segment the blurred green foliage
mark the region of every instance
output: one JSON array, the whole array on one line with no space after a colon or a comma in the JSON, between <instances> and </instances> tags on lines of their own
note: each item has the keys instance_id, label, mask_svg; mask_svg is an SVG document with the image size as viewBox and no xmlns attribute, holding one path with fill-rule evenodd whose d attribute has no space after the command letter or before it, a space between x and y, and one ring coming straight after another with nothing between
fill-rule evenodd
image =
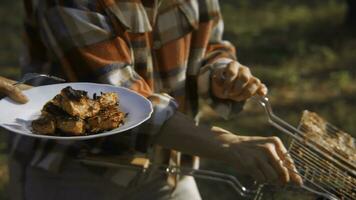
<instances>
[{"instance_id":1,"label":"blurred green foliage","mask_svg":"<svg viewBox=\"0 0 356 200\"><path fill-rule=\"evenodd\" d=\"M251 67L252 72L262 79L268 86L270 91L269 95L276 114L294 125L298 124L302 110L307 109L318 113L332 123L355 136L356 132L356 80L356 39L354 30L343 23L346 10L346 2L339 0L271 0L267 1L259 0L222 0L221 5L225 22L225 38L235 44L237 48L237 54L240 62ZM19 74L18 61L21 48L21 38L23 14L22 1L2 0L0 4L0 24L2 25L0 33L0 75L13 78L17 78ZM216 120L214 122L236 133L250 135L278 135L287 143L289 139L283 134L270 126L262 109L252 102L247 102L245 109L238 118L230 121ZM231 189L222 185L205 181L198 181L204 199L231 199L235 197ZM6 159L4 155L5 144L1 141L0 149L0 199L7 199L8 194L4 191L7 179L6 168ZM232 168L217 162L203 160L203 167L236 174ZM273 199L306 199L311 198L295 192L291 193L276 194ZM0 134L0 139L4 138L4 134Z\"/></svg>"},{"instance_id":2,"label":"blurred green foliage","mask_svg":"<svg viewBox=\"0 0 356 200\"><path fill-rule=\"evenodd\" d=\"M21 40L22 28L23 14L22 1L1 0L0 3L0 22L1 26L0 37L0 75L13 78L17 77L19 73L18 63L20 50L22 41Z\"/></svg>"},{"instance_id":3,"label":"blurred green foliage","mask_svg":"<svg viewBox=\"0 0 356 200\"><path fill-rule=\"evenodd\" d=\"M277 0L266 1L258 0L248 0L244 1L224 0L222 6L225 24L225 38L235 44L237 48L237 55L241 63L250 67L253 73L260 77L269 87L269 96L276 114L297 127L303 109L307 109L316 112L332 123L356 137L356 80L356 34L353 28L345 25L344 19L347 6L344 1L328 0L289 0L285 1ZM231 121L215 120L214 122L236 133L247 135L276 135L282 138L287 145L290 139L284 134L270 126L266 120L266 116L261 107L252 102L247 102L245 109L238 118ZM207 199L234 199L234 193L225 186L204 181L199 181L203 196ZM282 192L267 195L266 199L314 199L316 198L299 192ZM233 169L217 162L203 160L203 167L227 172L231 174L237 174Z\"/></svg>"}]
</instances>

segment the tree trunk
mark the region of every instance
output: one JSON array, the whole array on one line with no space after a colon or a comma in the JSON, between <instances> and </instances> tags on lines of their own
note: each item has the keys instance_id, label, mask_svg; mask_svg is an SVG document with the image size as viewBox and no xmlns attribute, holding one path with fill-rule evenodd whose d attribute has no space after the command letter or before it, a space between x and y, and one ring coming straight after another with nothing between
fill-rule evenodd
<instances>
[{"instance_id":1,"label":"tree trunk","mask_svg":"<svg viewBox=\"0 0 356 200\"><path fill-rule=\"evenodd\" d=\"M348 8L347 14L346 23L351 26L356 26L356 0L347 0Z\"/></svg>"}]
</instances>

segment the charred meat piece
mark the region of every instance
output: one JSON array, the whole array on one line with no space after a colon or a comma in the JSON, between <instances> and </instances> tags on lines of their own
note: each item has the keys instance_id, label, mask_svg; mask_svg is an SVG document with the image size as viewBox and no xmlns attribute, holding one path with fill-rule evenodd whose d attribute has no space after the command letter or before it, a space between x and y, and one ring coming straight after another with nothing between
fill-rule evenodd
<instances>
[{"instance_id":1,"label":"charred meat piece","mask_svg":"<svg viewBox=\"0 0 356 200\"><path fill-rule=\"evenodd\" d=\"M67 86L67 87L61 90L61 94L62 96L66 96L69 99L74 101L78 101L82 99L83 98L88 98L87 93L86 91L80 90L76 90L69 86Z\"/></svg>"},{"instance_id":2,"label":"charred meat piece","mask_svg":"<svg viewBox=\"0 0 356 200\"><path fill-rule=\"evenodd\" d=\"M328 122L315 113L306 110L303 113L300 126L305 134L304 136L306 140L315 142L317 146L321 146L324 149L329 152L336 153L350 161L356 164L356 140L349 134L337 129L336 127L332 127Z\"/></svg>"},{"instance_id":3,"label":"charred meat piece","mask_svg":"<svg viewBox=\"0 0 356 200\"><path fill-rule=\"evenodd\" d=\"M69 135L77 136L84 135L86 131L85 128L85 121L81 119L78 117L66 117L60 116L59 118L58 116L56 120L57 124L57 128L61 131Z\"/></svg>"},{"instance_id":4,"label":"charred meat piece","mask_svg":"<svg viewBox=\"0 0 356 200\"><path fill-rule=\"evenodd\" d=\"M47 103L51 103L56 106L61 107L61 103L62 97L60 94L57 94L52 100Z\"/></svg>"},{"instance_id":5,"label":"charred meat piece","mask_svg":"<svg viewBox=\"0 0 356 200\"><path fill-rule=\"evenodd\" d=\"M32 122L32 128L35 133L43 135L54 135L56 128L56 123L55 118L49 116L46 116L42 117L33 121Z\"/></svg>"},{"instance_id":6,"label":"charred meat piece","mask_svg":"<svg viewBox=\"0 0 356 200\"><path fill-rule=\"evenodd\" d=\"M41 111L42 115L45 116L49 115L54 116L67 116L68 114L59 106L55 105L53 101L50 101L46 103L43 107Z\"/></svg>"},{"instance_id":7,"label":"charred meat piece","mask_svg":"<svg viewBox=\"0 0 356 200\"><path fill-rule=\"evenodd\" d=\"M100 109L100 107L99 103L93 100L89 99L85 91L77 90L75 90L70 87L65 87L61 92L61 105L62 109L70 115L79 117L83 119L88 118L86 117L91 117L98 113Z\"/></svg>"},{"instance_id":8,"label":"charred meat piece","mask_svg":"<svg viewBox=\"0 0 356 200\"><path fill-rule=\"evenodd\" d=\"M111 106L102 110L95 116L87 119L87 127L90 132L95 133L107 130L110 130L119 127L123 122L125 115L124 113L119 111L117 107L118 106Z\"/></svg>"},{"instance_id":9,"label":"charred meat piece","mask_svg":"<svg viewBox=\"0 0 356 200\"><path fill-rule=\"evenodd\" d=\"M100 97L95 98L98 102L100 104L101 108L106 108L106 107L118 105L118 95L116 93L112 93L108 92L110 93L102 93Z\"/></svg>"},{"instance_id":10,"label":"charred meat piece","mask_svg":"<svg viewBox=\"0 0 356 200\"><path fill-rule=\"evenodd\" d=\"M118 95L115 93L101 93L101 97L94 94L93 99L90 99L85 91L75 90L71 87L67 87L62 89L60 94L57 95L43 106L40 119L33 121L32 126L35 133L41 134L52 135L75 136L85 135L87 132L92 133L97 133L103 131L110 130L118 127L122 124L125 117L125 114L119 111L118 106Z\"/></svg>"}]
</instances>

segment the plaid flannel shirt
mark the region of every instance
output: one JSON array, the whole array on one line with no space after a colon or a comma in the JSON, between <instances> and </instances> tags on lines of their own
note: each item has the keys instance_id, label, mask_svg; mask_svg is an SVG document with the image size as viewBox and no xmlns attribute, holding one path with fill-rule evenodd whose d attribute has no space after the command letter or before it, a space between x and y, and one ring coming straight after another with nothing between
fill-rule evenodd
<instances>
[{"instance_id":1,"label":"plaid flannel shirt","mask_svg":"<svg viewBox=\"0 0 356 200\"><path fill-rule=\"evenodd\" d=\"M152 103L154 107L154 112L152 117L142 129L142 126L133 131L139 134L143 132L153 138L163 123L178 110L192 116L196 114L200 105L199 99L203 99L223 117L228 117L234 108L234 102L220 100L211 96L210 89L210 74L216 67L224 67L231 61L236 60L234 47L227 41L222 40L223 23L219 8L218 0L123 0L75 0L65 1L45 0L31 1L25 0L26 17L25 26L25 38L27 50L22 59L23 72L41 72L61 76L69 81L85 81L103 83L127 87L147 97ZM66 148L72 144L61 144L42 141L37 144L32 161L32 165L51 170L58 170ZM175 162L179 162L179 154L170 154L176 157Z\"/></svg>"}]
</instances>

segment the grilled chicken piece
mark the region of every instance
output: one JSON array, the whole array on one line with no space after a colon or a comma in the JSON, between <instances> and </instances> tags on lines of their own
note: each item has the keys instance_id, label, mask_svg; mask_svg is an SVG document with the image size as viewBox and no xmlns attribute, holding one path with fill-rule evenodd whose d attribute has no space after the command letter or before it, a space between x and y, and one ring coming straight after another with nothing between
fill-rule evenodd
<instances>
[{"instance_id":1,"label":"grilled chicken piece","mask_svg":"<svg viewBox=\"0 0 356 200\"><path fill-rule=\"evenodd\" d=\"M43 117L42 117L33 121L32 122L32 128L34 131L35 132L42 135L54 135L56 128L56 123L55 118L49 116L45 116Z\"/></svg>"},{"instance_id":2,"label":"grilled chicken piece","mask_svg":"<svg viewBox=\"0 0 356 200\"><path fill-rule=\"evenodd\" d=\"M61 94L57 94L52 100L47 103L51 103L56 106L61 107L61 102L62 98Z\"/></svg>"},{"instance_id":3,"label":"grilled chicken piece","mask_svg":"<svg viewBox=\"0 0 356 200\"><path fill-rule=\"evenodd\" d=\"M85 128L85 121L81 119L78 117L66 117L60 116L59 118L58 116L56 120L57 124L57 128L63 132L69 135L77 136L84 135L86 131Z\"/></svg>"},{"instance_id":4,"label":"grilled chicken piece","mask_svg":"<svg viewBox=\"0 0 356 200\"><path fill-rule=\"evenodd\" d=\"M96 133L103 131L110 130L119 127L126 115L118 110L118 95L115 93L101 93L101 97L94 94L93 100L88 97L87 92L80 90L73 90L70 86L61 90L61 93L57 95L50 101L45 104L41 110L42 114L40 119L33 121L32 125L34 132L39 134L56 135L56 129L58 131L57 135L61 135L61 131L66 135L78 136L83 135L87 132Z\"/></svg>"},{"instance_id":5,"label":"grilled chicken piece","mask_svg":"<svg viewBox=\"0 0 356 200\"><path fill-rule=\"evenodd\" d=\"M56 105L53 101L50 101L46 103L43 107L41 111L41 112L43 116L47 116L49 115L54 117L57 116L68 116L68 115L60 106Z\"/></svg>"},{"instance_id":6,"label":"grilled chicken piece","mask_svg":"<svg viewBox=\"0 0 356 200\"><path fill-rule=\"evenodd\" d=\"M112 93L110 92L108 93L102 93L101 96L97 97L97 99L94 95L94 99L97 100L97 101L100 105L102 109L107 107L112 106L118 105L118 95L116 93Z\"/></svg>"},{"instance_id":7,"label":"grilled chicken piece","mask_svg":"<svg viewBox=\"0 0 356 200\"><path fill-rule=\"evenodd\" d=\"M124 113L119 111L117 107L118 106L111 106L102 110L95 116L87 119L87 127L90 132L95 133L107 130L110 130L119 127L123 122L125 115Z\"/></svg>"},{"instance_id":8,"label":"grilled chicken piece","mask_svg":"<svg viewBox=\"0 0 356 200\"><path fill-rule=\"evenodd\" d=\"M320 146L327 151L339 154L340 155L350 161L356 164L356 140L349 134L337 129L337 128L333 127L325 120L315 113L305 110L303 113L301 121L301 128L305 134L304 137L308 140L315 142L316 144Z\"/></svg>"},{"instance_id":9,"label":"grilled chicken piece","mask_svg":"<svg viewBox=\"0 0 356 200\"><path fill-rule=\"evenodd\" d=\"M87 93L84 91L79 90L75 90L70 87L65 87L61 92L61 98L60 100L62 109L70 115L79 117L83 119L94 116L95 115L99 112L100 108L100 104L97 102L88 98Z\"/></svg>"}]
</instances>

